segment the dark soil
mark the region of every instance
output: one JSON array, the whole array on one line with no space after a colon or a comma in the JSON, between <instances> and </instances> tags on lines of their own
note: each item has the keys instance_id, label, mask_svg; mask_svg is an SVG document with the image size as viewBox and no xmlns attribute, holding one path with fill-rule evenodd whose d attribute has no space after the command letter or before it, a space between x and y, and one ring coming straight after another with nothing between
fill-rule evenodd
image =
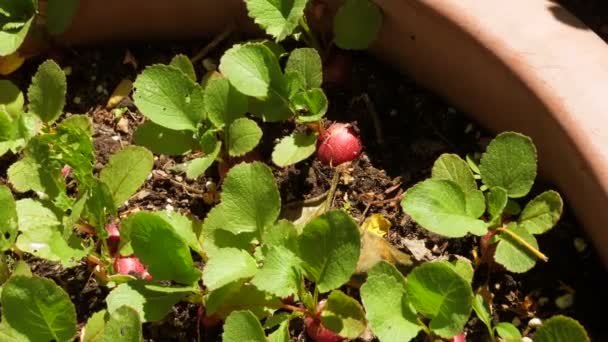
<instances>
[{"instance_id":1,"label":"dark soil","mask_svg":"<svg viewBox=\"0 0 608 342\"><path fill-rule=\"evenodd\" d=\"M427 250L426 260L455 254L473 259L472 251L478 247L478 238L447 239L431 234L414 223L400 208L401 194L405 189L429 176L432 164L440 154L448 152L462 155L483 151L492 136L481 129L465 115L428 91L366 56L354 54L350 80L341 86L330 86L326 88L330 102L328 120L352 123L360 132L365 148L363 155L351 165L340 181L334 202L335 207L346 209L357 221L378 212L391 221L392 227L387 237L390 242L404 252L410 253L407 242L421 240ZM533 316L544 319L556 314L564 314L577 319L586 327L593 341L608 341L608 329L600 312L608 308L608 276L591 247L584 231L567 208L565 215L557 226L539 239L539 244L550 260L547 264L539 262L533 270L523 275L480 269L475 280L477 287L486 284L494 294L495 318L518 324L522 331ZM143 122L143 117L127 99L123 103L129 110L122 116L128 123L117 128L118 119L104 107L109 95L122 78L133 80L145 65L158 62L167 63L175 53L193 54L198 48L195 43L173 46L130 46L129 50L139 63L138 69L123 63L126 47L58 51L54 56L64 68L72 68L68 80L69 92L66 109L67 113L87 113L93 118L95 131L94 142L97 152L97 170L104 165L111 154L132 143L133 130ZM154 170L142 189L120 209L121 217L137 210L176 210L203 219L214 203L214 197L208 190L211 183L219 183L216 171L193 182L171 171L171 167L184 160L157 155ZM85 263L69 270L36 258L28 258L34 273L52 279L69 293L76 306L79 324L83 325L91 314L103 308L108 289L99 285ZM284 204L321 194L329 189L333 174L330 168L312 158L295 166L284 169L274 168ZM184 303L179 305L162 321L144 324L144 337L150 341L196 341L198 335L204 341L218 340L222 329L206 329L197 326L197 306ZM603 38L608 38L608 6L602 2L563 0L573 9L588 16L583 17ZM264 143L260 149L263 159L269 163L273 141L284 134L286 126L266 125ZM40 60L30 60L13 78L25 90ZM466 328L470 341L485 340L485 326L474 318ZM6 169L17 158L5 155L0 160L0 184L6 184ZM305 341L301 323L296 321L291 329L295 340ZM572 295L573 304L561 308L556 305L556 298ZM537 193L551 187L540 183L533 192ZM221 47L214 55L221 54Z\"/></svg>"}]
</instances>

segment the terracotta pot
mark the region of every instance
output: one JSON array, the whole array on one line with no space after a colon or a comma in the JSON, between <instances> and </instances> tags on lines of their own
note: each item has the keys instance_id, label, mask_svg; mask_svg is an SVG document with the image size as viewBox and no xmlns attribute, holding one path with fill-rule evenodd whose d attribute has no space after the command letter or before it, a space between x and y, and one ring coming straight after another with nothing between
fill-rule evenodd
<instances>
[{"instance_id":1,"label":"terracotta pot","mask_svg":"<svg viewBox=\"0 0 608 342\"><path fill-rule=\"evenodd\" d=\"M450 100L492 131L516 130L531 135L539 149L541 175L558 186L587 230L607 266L608 261L608 101L603 101L608 85L608 46L588 28L570 14L549 0L482 0L376 0L385 13L385 23L379 38L371 50L379 57ZM242 0L224 0L220 6L213 0L179 0L169 1L113 0L103 1L83 0L75 22L62 38L63 42L73 44L139 39L183 39L218 33L230 23L236 23L240 29L251 31L254 27L246 16ZM339 0L325 0L334 7Z\"/></svg>"}]
</instances>

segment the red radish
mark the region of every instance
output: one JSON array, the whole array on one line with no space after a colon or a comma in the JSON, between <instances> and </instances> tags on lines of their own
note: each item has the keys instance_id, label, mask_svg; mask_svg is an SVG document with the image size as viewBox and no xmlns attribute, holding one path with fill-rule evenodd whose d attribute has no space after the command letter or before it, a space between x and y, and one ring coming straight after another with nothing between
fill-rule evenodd
<instances>
[{"instance_id":1,"label":"red radish","mask_svg":"<svg viewBox=\"0 0 608 342\"><path fill-rule=\"evenodd\" d=\"M340 123L334 123L319 136L320 144L317 151L317 156L323 163L335 166L347 162L352 161L360 155L362 149L362 145L360 140L353 128L346 124Z\"/></svg>"},{"instance_id":2,"label":"red radish","mask_svg":"<svg viewBox=\"0 0 608 342\"><path fill-rule=\"evenodd\" d=\"M120 241L120 235L118 225L113 223L112 223L105 225L106 231L107 229L108 235L107 242L110 254L114 256L118 250L119 245Z\"/></svg>"},{"instance_id":3,"label":"red radish","mask_svg":"<svg viewBox=\"0 0 608 342\"><path fill-rule=\"evenodd\" d=\"M310 338L316 342L342 342L347 340L345 338L338 335L329 329L323 326L321 321L319 317L306 317L304 320L307 334Z\"/></svg>"},{"instance_id":4,"label":"red radish","mask_svg":"<svg viewBox=\"0 0 608 342\"><path fill-rule=\"evenodd\" d=\"M130 256L126 257L120 256L115 259L114 266L115 272L119 274L129 275L134 274L140 276L142 279L151 280L152 276L148 272L146 268L140 261L136 256Z\"/></svg>"},{"instance_id":5,"label":"red radish","mask_svg":"<svg viewBox=\"0 0 608 342\"><path fill-rule=\"evenodd\" d=\"M465 336L462 332L458 334L450 339L450 342L467 342Z\"/></svg>"},{"instance_id":6,"label":"red radish","mask_svg":"<svg viewBox=\"0 0 608 342\"><path fill-rule=\"evenodd\" d=\"M61 173L64 179L67 179L71 174L72 168L68 165L67 164L63 166L61 170Z\"/></svg>"}]
</instances>

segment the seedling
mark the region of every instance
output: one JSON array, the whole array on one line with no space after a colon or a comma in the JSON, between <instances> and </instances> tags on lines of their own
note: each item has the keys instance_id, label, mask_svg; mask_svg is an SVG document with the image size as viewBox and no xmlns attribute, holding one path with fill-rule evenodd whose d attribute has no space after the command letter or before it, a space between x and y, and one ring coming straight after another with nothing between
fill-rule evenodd
<instances>
[{"instance_id":1,"label":"seedling","mask_svg":"<svg viewBox=\"0 0 608 342\"><path fill-rule=\"evenodd\" d=\"M46 14L43 21L38 15L39 14L38 1L32 0L11 0L0 3L0 56L5 56L14 53L23 43L28 34L35 34L39 36L55 36L60 34L66 30L78 8L79 0L60 1L52 0L46 2Z\"/></svg>"},{"instance_id":2,"label":"seedling","mask_svg":"<svg viewBox=\"0 0 608 342\"><path fill-rule=\"evenodd\" d=\"M499 135L490 143L478 166L472 162L468 163L456 155L446 154L440 156L433 166L432 177L416 185L407 191L402 202L403 210L423 227L435 233L449 237L462 237L469 233L482 237L482 246L496 245L493 259L510 271L520 273L530 270L535 264L537 259L547 261L547 257L538 250L538 245L534 236L545 233L555 225L561 216L563 205L560 195L554 191L543 192L531 200L522 210L514 199L526 196L532 188L536 174L536 149L530 138L517 133L507 132ZM476 179L481 179L483 185L479 187ZM491 249L482 247L482 254Z\"/></svg>"}]
</instances>

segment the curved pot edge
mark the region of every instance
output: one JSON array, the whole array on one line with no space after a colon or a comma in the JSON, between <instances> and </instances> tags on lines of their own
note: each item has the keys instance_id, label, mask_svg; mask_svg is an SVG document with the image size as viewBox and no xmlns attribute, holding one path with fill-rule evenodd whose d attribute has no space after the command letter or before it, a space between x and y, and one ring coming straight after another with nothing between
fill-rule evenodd
<instances>
[{"instance_id":1,"label":"curved pot edge","mask_svg":"<svg viewBox=\"0 0 608 342\"><path fill-rule=\"evenodd\" d=\"M603 56L608 62L608 46L591 31L585 31L556 21L547 6L557 6L550 1L538 1L533 7L527 0L497 1L462 1L436 0L419 1L377 0L385 13L386 19L382 34L372 49L376 55L411 75L419 82L446 97L454 104L468 112L485 127L495 132L510 130L520 131L532 137L539 150L539 162L542 175L557 185L572 205L577 216L585 226L604 263L608 267L608 190L608 129L600 126L608 117L608 102L598 101L608 86L608 63L597 63ZM570 52L574 40L586 53L573 56ZM547 48L547 37L552 37L551 48ZM509 11L517 12L519 16L508 16ZM401 37L397 44L394 37ZM567 47L567 53L560 54Z\"/></svg>"}]
</instances>

